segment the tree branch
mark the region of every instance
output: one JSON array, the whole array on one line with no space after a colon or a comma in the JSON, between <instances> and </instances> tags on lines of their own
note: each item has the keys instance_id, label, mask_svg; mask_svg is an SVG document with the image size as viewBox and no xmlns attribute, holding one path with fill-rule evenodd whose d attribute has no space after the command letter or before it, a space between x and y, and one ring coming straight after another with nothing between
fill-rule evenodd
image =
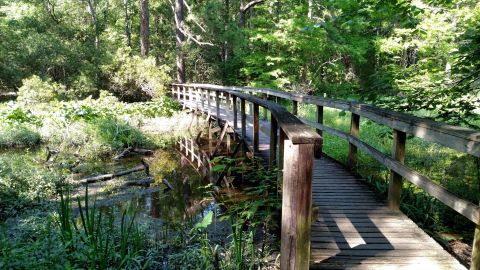
<instances>
[{"instance_id":1,"label":"tree branch","mask_svg":"<svg viewBox=\"0 0 480 270\"><path fill-rule=\"evenodd\" d=\"M242 12L246 12L247 11L251 8L258 4L259 4L265 1L266 0L256 0L252 1L247 4L242 8Z\"/></svg>"}]
</instances>

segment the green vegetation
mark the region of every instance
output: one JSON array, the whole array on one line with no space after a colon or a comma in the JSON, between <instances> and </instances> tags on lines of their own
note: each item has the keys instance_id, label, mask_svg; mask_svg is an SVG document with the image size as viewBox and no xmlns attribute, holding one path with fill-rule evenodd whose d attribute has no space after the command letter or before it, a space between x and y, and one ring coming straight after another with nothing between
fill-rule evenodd
<instances>
[{"instance_id":1,"label":"green vegetation","mask_svg":"<svg viewBox=\"0 0 480 270\"><path fill-rule=\"evenodd\" d=\"M232 244L224 245L211 241L207 228L199 225L192 231L193 221L170 224L177 232L170 242L164 239L154 246L144 237L145 233L130 210L124 211L119 222L95 207L80 209L80 220L72 222L70 198L59 198L61 193L75 186L76 175L100 173L114 157L128 148L158 149L167 146L186 133L193 121L180 111L180 105L166 95L173 81L276 88L283 91L361 101L382 107L465 127L480 129L480 3L476 0L389 0L269 1L209 0L192 2L159 0L0 0L0 165L0 228L0 268L164 268L241 269L260 267L268 252L258 254L256 231L260 227L265 235L277 230L280 186L271 172L245 161L223 157L216 160L215 170L227 169L227 182L244 188L244 196L255 199L224 203L226 220L232 224ZM406 164L462 197L478 204L480 183L480 160L416 138L408 137ZM471 238L472 224L413 185L404 183L402 210L430 232L452 231ZM360 138L387 155L391 152L392 130L362 118ZM360 153L358 170L385 197L390 172L367 155ZM348 143L324 133L324 151L335 159L346 162ZM349 131L350 113L325 109L325 124L345 131ZM157 176L162 178L178 169L171 155L151 166L153 171L163 167L170 169ZM300 114L314 120L314 106L300 105ZM170 220L185 216L183 210L177 209L164 217ZM101 188L115 195L118 186L112 185ZM170 200L185 206L181 197ZM244 182L256 186L253 190L243 186ZM206 214L205 224L212 220Z\"/></svg>"}]
</instances>

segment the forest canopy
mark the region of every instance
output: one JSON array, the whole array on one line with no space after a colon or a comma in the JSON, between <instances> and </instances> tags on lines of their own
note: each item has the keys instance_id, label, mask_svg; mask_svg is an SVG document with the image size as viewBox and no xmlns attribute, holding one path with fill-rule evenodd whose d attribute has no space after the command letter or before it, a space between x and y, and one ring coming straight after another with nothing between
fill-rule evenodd
<instances>
[{"instance_id":1,"label":"forest canopy","mask_svg":"<svg viewBox=\"0 0 480 270\"><path fill-rule=\"evenodd\" d=\"M248 2L241 0L115 0L0 0L0 92L18 92L20 99L47 100L67 100L97 97L103 89L127 101L145 100L165 94L169 84L176 80L194 82L270 87L282 90L363 100L383 107L417 114L455 124L478 126L480 99L480 2L473 0L360 0L270 0L255 0Z\"/></svg>"}]
</instances>

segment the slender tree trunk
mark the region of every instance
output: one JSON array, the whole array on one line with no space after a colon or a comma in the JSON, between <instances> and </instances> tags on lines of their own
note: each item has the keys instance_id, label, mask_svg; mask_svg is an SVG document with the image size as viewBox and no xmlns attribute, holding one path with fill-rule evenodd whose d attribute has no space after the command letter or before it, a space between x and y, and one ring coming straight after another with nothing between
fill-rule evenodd
<instances>
[{"instance_id":1,"label":"slender tree trunk","mask_svg":"<svg viewBox=\"0 0 480 270\"><path fill-rule=\"evenodd\" d=\"M240 28L244 28L245 26L245 13L246 11L244 5L244 1L242 0L240 0L240 5L239 22L239 26Z\"/></svg>"},{"instance_id":2,"label":"slender tree trunk","mask_svg":"<svg viewBox=\"0 0 480 270\"><path fill-rule=\"evenodd\" d=\"M307 17L310 19L314 18L313 17L313 0L308 0L308 12Z\"/></svg>"},{"instance_id":3,"label":"slender tree trunk","mask_svg":"<svg viewBox=\"0 0 480 270\"><path fill-rule=\"evenodd\" d=\"M123 1L124 5L125 24L125 33L127 41L127 46L132 47L131 36L131 23L129 11L128 6L129 8L129 0L125 0Z\"/></svg>"},{"instance_id":4,"label":"slender tree trunk","mask_svg":"<svg viewBox=\"0 0 480 270\"><path fill-rule=\"evenodd\" d=\"M186 79L185 78L185 63L183 51L182 47L185 39L185 36L183 32L184 8L184 4L183 0L175 0L175 13L176 35L176 55L177 77L177 81L180 83L185 83Z\"/></svg>"},{"instance_id":5,"label":"slender tree trunk","mask_svg":"<svg viewBox=\"0 0 480 270\"><path fill-rule=\"evenodd\" d=\"M99 28L96 11L96 5L95 0L86 0L88 6L89 12L91 16L93 27L94 25L95 33L95 47L98 48L100 41L100 36L99 38L100 33Z\"/></svg>"},{"instance_id":6,"label":"slender tree trunk","mask_svg":"<svg viewBox=\"0 0 480 270\"><path fill-rule=\"evenodd\" d=\"M148 0L140 0L140 43L141 55L145 56L148 55L149 51L149 8L148 6L149 4Z\"/></svg>"}]
</instances>

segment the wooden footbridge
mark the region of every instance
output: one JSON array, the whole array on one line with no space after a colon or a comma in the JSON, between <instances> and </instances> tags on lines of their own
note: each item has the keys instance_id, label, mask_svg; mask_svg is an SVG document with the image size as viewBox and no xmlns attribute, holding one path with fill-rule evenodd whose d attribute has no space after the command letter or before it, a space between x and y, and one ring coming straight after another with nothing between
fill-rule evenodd
<instances>
[{"instance_id":1,"label":"wooden footbridge","mask_svg":"<svg viewBox=\"0 0 480 270\"><path fill-rule=\"evenodd\" d=\"M281 269L466 269L462 265L399 210L402 184L403 179L409 181L454 210L471 220L476 228L470 269L480 270L480 207L455 195L426 177L404 165L406 135L409 134L480 158L480 131L453 126L382 109L366 104L283 92L267 89L222 86L203 84L172 84L172 96L183 104L184 109L196 110L214 117L218 122L222 121L247 142L253 153L266 157L270 164L278 166L283 181L282 196ZM352 170L356 165L358 149L369 155L391 170L387 202L380 200L375 194ZM364 117L393 129L394 134L392 156L388 156L359 139L360 117ZM349 159L346 167L327 157L321 157L323 131L343 139L349 142ZM323 107L329 107L351 112L351 126L349 134L323 124ZM317 106L317 120L313 121L297 117L298 102ZM292 102L292 113L288 111L274 100L285 99ZM319 218L311 222L312 205L319 208ZM261 117L260 108L264 110Z\"/></svg>"}]
</instances>

